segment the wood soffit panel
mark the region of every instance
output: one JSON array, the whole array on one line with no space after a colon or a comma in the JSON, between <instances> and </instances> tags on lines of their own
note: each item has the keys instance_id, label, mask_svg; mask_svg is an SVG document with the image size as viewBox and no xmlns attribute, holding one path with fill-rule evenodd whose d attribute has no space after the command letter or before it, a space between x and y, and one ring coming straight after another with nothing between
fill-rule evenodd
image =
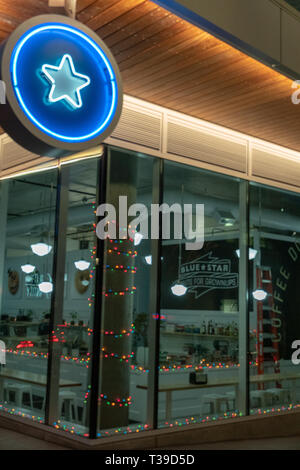
<instances>
[{"instance_id":1,"label":"wood soffit panel","mask_svg":"<svg viewBox=\"0 0 300 470\"><path fill-rule=\"evenodd\" d=\"M97 32L114 53L122 74L125 93L150 102L248 134L280 145L300 151L300 106L293 105L291 101L291 80L202 30L178 17L149 0L77 0L77 19ZM52 12L62 12L58 9L49 8L47 0L0 0L0 39L2 40L24 20L34 15Z\"/></svg>"}]
</instances>

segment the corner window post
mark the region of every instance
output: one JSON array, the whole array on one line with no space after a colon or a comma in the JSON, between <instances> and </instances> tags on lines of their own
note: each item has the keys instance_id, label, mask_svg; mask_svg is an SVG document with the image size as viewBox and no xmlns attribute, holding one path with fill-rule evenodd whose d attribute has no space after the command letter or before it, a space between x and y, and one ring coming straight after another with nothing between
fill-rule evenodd
<instances>
[{"instance_id":1,"label":"corner window post","mask_svg":"<svg viewBox=\"0 0 300 470\"><path fill-rule=\"evenodd\" d=\"M152 264L150 278L150 301L149 310L150 314L149 323L149 337L151 340L149 344L149 358L148 387L147 410L147 424L153 429L157 429L158 411L158 397L159 375L159 346L160 324L160 301L161 279L161 246L162 216L160 211L160 216L159 223L160 227L158 240L151 240ZM153 191L152 204L162 204L163 196L163 172L164 162L162 158L154 162L153 175Z\"/></svg>"},{"instance_id":2,"label":"corner window post","mask_svg":"<svg viewBox=\"0 0 300 470\"><path fill-rule=\"evenodd\" d=\"M239 372L239 397L238 410L244 415L249 415L249 327L249 185L248 181L240 181L240 188L239 200L240 208L240 229L239 248L240 252L239 265L239 361L240 365Z\"/></svg>"},{"instance_id":3,"label":"corner window post","mask_svg":"<svg viewBox=\"0 0 300 470\"><path fill-rule=\"evenodd\" d=\"M68 213L69 183L69 166L61 166L58 171L58 182L56 202L55 229L54 258L53 256L53 283L54 287L51 299L51 307L49 327L49 354L48 361L47 382L45 415L45 424L52 425L57 420L58 414L58 405L61 355L61 342L53 342L53 336L58 327L62 322L62 318L64 294L65 261L66 255L66 237Z\"/></svg>"}]
</instances>

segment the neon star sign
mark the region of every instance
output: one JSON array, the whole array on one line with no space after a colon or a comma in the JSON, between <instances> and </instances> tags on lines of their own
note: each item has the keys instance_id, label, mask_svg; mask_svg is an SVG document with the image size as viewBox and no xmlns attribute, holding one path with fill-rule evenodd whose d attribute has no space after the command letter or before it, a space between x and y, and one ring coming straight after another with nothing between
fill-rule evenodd
<instances>
[{"instance_id":1,"label":"neon star sign","mask_svg":"<svg viewBox=\"0 0 300 470\"><path fill-rule=\"evenodd\" d=\"M118 66L111 52L97 34L89 28L73 19L58 15L43 15L30 19L15 29L3 46L0 59L0 79L6 83L6 104L0 112L0 124L13 139L31 152L56 158L61 156L73 154L102 144L113 131L117 124L121 114L123 97L122 82Z\"/></svg>"},{"instance_id":2,"label":"neon star sign","mask_svg":"<svg viewBox=\"0 0 300 470\"><path fill-rule=\"evenodd\" d=\"M91 79L86 75L76 72L73 60L71 56L66 53L62 58L59 66L44 64L42 68L42 72L43 74L52 86L47 100L51 103L55 103L63 100L77 110L83 106L81 94L81 90L90 85Z\"/></svg>"}]
</instances>

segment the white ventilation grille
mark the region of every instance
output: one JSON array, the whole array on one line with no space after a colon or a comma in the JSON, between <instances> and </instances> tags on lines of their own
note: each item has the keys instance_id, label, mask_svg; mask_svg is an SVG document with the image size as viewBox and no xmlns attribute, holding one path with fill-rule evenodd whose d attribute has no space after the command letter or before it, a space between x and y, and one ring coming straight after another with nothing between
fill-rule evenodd
<instances>
[{"instance_id":1,"label":"white ventilation grille","mask_svg":"<svg viewBox=\"0 0 300 470\"><path fill-rule=\"evenodd\" d=\"M111 138L132 143L156 150L160 150L161 146L161 128L162 116L158 114L156 116L149 113L140 112L133 109L129 109L124 106L120 120L116 128L111 136Z\"/></svg>"},{"instance_id":2,"label":"white ventilation grille","mask_svg":"<svg viewBox=\"0 0 300 470\"><path fill-rule=\"evenodd\" d=\"M212 134L201 130L185 126L172 122L168 122L168 132L167 151L172 154L187 157L213 165L245 173L247 172L247 146L246 141L229 140L217 135L216 133Z\"/></svg>"},{"instance_id":3,"label":"white ventilation grille","mask_svg":"<svg viewBox=\"0 0 300 470\"><path fill-rule=\"evenodd\" d=\"M300 187L300 160L285 157L287 156L268 152L261 149L253 148L252 151L252 175L287 184L298 187Z\"/></svg>"}]
</instances>

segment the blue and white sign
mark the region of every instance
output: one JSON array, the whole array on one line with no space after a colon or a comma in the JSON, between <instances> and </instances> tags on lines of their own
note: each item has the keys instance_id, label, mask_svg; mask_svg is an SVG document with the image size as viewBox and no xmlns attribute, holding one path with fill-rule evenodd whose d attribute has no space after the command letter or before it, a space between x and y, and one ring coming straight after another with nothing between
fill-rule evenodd
<instances>
[{"instance_id":1,"label":"blue and white sign","mask_svg":"<svg viewBox=\"0 0 300 470\"><path fill-rule=\"evenodd\" d=\"M28 131L33 137L33 152L58 155L53 149L60 149L59 154L79 151L93 146L101 142L112 132L118 121L121 112L122 100L122 86L118 67L110 51L95 33L76 21L55 15L48 15L34 18L24 23L15 31L4 45L4 50L2 54L1 77L7 84L8 117L7 124L2 112L0 116L4 128L16 141L14 130L10 128L9 121L13 113L20 123L27 131L21 144L28 148L30 144L28 140ZM44 144L36 149L36 138ZM45 151L41 152L43 146Z\"/></svg>"}]
</instances>

